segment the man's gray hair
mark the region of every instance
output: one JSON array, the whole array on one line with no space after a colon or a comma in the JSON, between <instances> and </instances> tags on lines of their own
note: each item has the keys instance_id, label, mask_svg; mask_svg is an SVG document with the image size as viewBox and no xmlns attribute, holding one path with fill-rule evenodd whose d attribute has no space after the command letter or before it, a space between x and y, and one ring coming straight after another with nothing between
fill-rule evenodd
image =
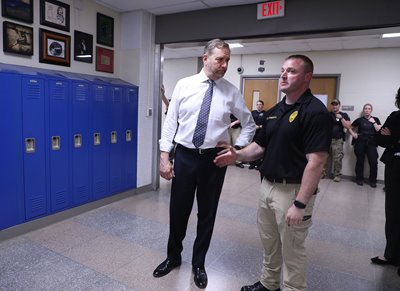
<instances>
[{"instance_id":1,"label":"man's gray hair","mask_svg":"<svg viewBox=\"0 0 400 291\"><path fill-rule=\"evenodd\" d=\"M220 39L214 39L212 40L211 40L205 45L204 50L204 54L209 55L211 54L213 49L215 48L222 49L228 49L230 53L230 49L229 44L224 41Z\"/></svg>"}]
</instances>

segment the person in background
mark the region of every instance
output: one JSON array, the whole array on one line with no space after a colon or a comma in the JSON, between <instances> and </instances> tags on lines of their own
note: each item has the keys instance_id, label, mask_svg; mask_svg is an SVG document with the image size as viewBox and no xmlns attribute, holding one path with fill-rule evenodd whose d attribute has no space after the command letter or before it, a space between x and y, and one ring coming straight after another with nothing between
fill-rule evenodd
<instances>
[{"instance_id":1,"label":"person in background","mask_svg":"<svg viewBox=\"0 0 400 291\"><path fill-rule=\"evenodd\" d=\"M384 253L384 256L379 256L370 259L372 263L380 265L389 265L400 266L400 214L399 210L400 204L400 122L400 110L398 110L391 113L383 125L377 137L377 141L378 145L384 147L385 150L380 160L385 164L385 171L384 175L385 185L385 215L386 219L385 226L386 245ZM400 88L398 88L395 103L396 107L400 109ZM400 268L398 268L397 272L400 277Z\"/></svg>"},{"instance_id":2,"label":"person in background","mask_svg":"<svg viewBox=\"0 0 400 291\"><path fill-rule=\"evenodd\" d=\"M230 138L230 144L238 149L242 148L236 144L237 137L238 137L240 133L241 127L240 121L232 114L230 116L231 122L230 126L228 130ZM240 168L244 168L244 166L242 162L240 161L236 161L235 165Z\"/></svg>"},{"instance_id":3,"label":"person in background","mask_svg":"<svg viewBox=\"0 0 400 291\"><path fill-rule=\"evenodd\" d=\"M257 223L260 236L263 247L263 266L260 280L254 284L243 286L240 291L257 291L280 290L281 277L283 281L283 290L306 290L306 261L305 240L312 222L312 213L321 174L328 156L332 131L332 120L325 105L312 94L309 85L313 75L313 63L306 55L292 55L286 58L281 69L279 84L281 91L286 94L282 101L265 113L265 124L254 142L239 151L230 146L226 145L226 150L218 155L214 161L216 165L223 168L228 164L232 164L237 160L249 161L264 157L260 170L262 178Z\"/></svg>"},{"instance_id":4,"label":"person in background","mask_svg":"<svg viewBox=\"0 0 400 291\"><path fill-rule=\"evenodd\" d=\"M351 122L348 114L340 111L341 102L337 99L333 99L331 102L332 109L331 114L330 112L333 122L332 137L330 149L330 155L332 159L334 179L333 177L333 182L340 182L341 180L342 161L344 156L343 146L344 144L346 134L344 129L351 130ZM327 175L326 174L326 169L324 169L323 176Z\"/></svg>"},{"instance_id":5,"label":"person in background","mask_svg":"<svg viewBox=\"0 0 400 291\"><path fill-rule=\"evenodd\" d=\"M168 109L170 102L170 101L165 95L165 88L163 84L162 83L160 90L161 98L166 108L165 114L167 114Z\"/></svg>"},{"instance_id":6,"label":"person in background","mask_svg":"<svg viewBox=\"0 0 400 291\"><path fill-rule=\"evenodd\" d=\"M255 131L255 124L239 90L224 78L230 58L230 51L229 44L219 39L213 39L206 44L202 58L203 68L198 74L179 80L174 90L163 127L160 142L160 175L165 179L172 180L169 218L169 235L167 249L167 257L153 272L153 277L162 277L181 264L182 242L186 234L187 225L195 197L197 201L197 226L195 242L193 246L192 269L196 286L200 288L206 288L208 281L205 265L205 260L212 236L219 200L227 167L218 167L213 162L214 158L221 149L218 143L229 143L228 129L231 123L230 117L231 113L241 121L242 129L235 143L239 146L244 146L250 143ZM173 147L176 142L174 161L173 166L169 158L169 153Z\"/></svg>"},{"instance_id":7,"label":"person in background","mask_svg":"<svg viewBox=\"0 0 400 291\"><path fill-rule=\"evenodd\" d=\"M253 110L251 113L256 124L256 133L253 139L253 141L254 141L261 130L264 122L265 112L263 109L264 107L264 103L262 100L258 100L256 104L256 110ZM256 169L258 170L262 162L262 159L259 159L255 161L251 161L250 164L249 169Z\"/></svg>"},{"instance_id":8,"label":"person in background","mask_svg":"<svg viewBox=\"0 0 400 291\"><path fill-rule=\"evenodd\" d=\"M372 188L376 188L378 157L376 136L381 127L380 119L371 115L373 108L371 104L368 103L363 106L363 116L356 119L352 124L352 128L357 128L357 132L350 131L354 140L354 150L356 157L356 164L355 168L356 176L356 183L361 186L363 185L364 175L364 165L365 155L367 155L369 166L370 166L369 183Z\"/></svg>"}]
</instances>

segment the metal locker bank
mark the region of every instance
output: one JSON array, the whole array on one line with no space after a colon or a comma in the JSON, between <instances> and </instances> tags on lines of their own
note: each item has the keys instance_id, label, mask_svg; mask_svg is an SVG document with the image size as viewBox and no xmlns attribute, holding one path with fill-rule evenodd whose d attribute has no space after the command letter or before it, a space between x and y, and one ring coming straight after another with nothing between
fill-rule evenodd
<instances>
[{"instance_id":1,"label":"metal locker bank","mask_svg":"<svg viewBox=\"0 0 400 291\"><path fill-rule=\"evenodd\" d=\"M0 84L2 88L0 102L1 117L0 124L2 133L5 137L0 148L0 171L2 178L0 186L0 230L113 195L129 189L136 189L137 156L138 87L121 80L94 76L0 64Z\"/></svg>"}]
</instances>

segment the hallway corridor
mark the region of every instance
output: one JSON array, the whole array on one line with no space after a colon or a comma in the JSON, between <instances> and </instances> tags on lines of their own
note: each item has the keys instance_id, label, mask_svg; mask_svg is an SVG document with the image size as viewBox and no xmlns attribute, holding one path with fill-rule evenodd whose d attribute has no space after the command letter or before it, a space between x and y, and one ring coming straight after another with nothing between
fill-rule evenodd
<instances>
[{"instance_id":1,"label":"hallway corridor","mask_svg":"<svg viewBox=\"0 0 400 291\"><path fill-rule=\"evenodd\" d=\"M168 234L169 182L161 180L161 189L136 195L11 239L0 242L0 290L8 291L13 290L100 290L179 291L198 290L193 281L190 264L196 223L196 205L192 213L184 246L182 265L163 278L153 278L152 273L155 267L165 259ZM346 291L350 290L371 291L391 291L400 290L400 280L395 267L374 266L370 262L371 257L383 254L385 244L384 229L384 195L382 183L375 190L367 185L359 186L347 179L337 184L328 178L320 181L320 189L314 211L314 222L306 242L308 255L308 291ZM206 261L206 268L209 280L207 291L239 291L242 285L254 284L259 278L262 260L262 253L256 225L256 216L260 183L258 171L229 166L221 198L213 237Z\"/></svg>"}]
</instances>

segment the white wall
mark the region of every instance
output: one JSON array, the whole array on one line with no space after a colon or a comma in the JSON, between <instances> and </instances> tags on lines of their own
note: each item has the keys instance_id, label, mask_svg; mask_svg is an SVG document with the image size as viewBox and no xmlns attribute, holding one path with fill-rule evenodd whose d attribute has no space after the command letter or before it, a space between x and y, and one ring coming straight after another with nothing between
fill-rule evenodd
<instances>
[{"instance_id":1,"label":"white wall","mask_svg":"<svg viewBox=\"0 0 400 291\"><path fill-rule=\"evenodd\" d=\"M400 48L349 50L317 52L303 52L313 60L315 68L314 74L340 74L339 95L342 105L354 105L354 111L347 111L352 121L359 117L364 103L372 103L374 107L373 115L378 117L383 123L391 112L397 109L394 105L394 98L400 83L398 68L400 67ZM241 77L236 70L240 65L245 69L243 75L259 76L278 75L283 61L289 54L266 54L237 56L232 54L228 71L224 77L240 88ZM173 88L179 76L187 76L196 73L197 59L169 59L164 62L164 83L167 88ZM342 173L347 176L354 176L355 158L353 149L348 138L345 145L345 155ZM379 161L378 168L378 179L383 180L384 165ZM258 72L259 63L261 59L266 61L264 73ZM365 166L366 178L369 167ZM383 148L378 148L379 154L383 152ZM184 67L181 62L187 63ZM179 68L179 75L176 69Z\"/></svg>"},{"instance_id":2,"label":"white wall","mask_svg":"<svg viewBox=\"0 0 400 291\"><path fill-rule=\"evenodd\" d=\"M121 43L120 62L121 62L120 71L121 78L133 83L139 85L139 101L138 124L138 160L137 183L138 188L152 183L152 173L153 167L158 160L153 154L157 147L156 136L153 131L156 125L157 117L147 115L148 109L153 109L159 104L153 101L159 96L154 96L152 84L154 84L154 69L155 63L154 54L155 50L154 39L154 16L144 11L135 11L121 14L121 35L124 36Z\"/></svg>"}]
</instances>

